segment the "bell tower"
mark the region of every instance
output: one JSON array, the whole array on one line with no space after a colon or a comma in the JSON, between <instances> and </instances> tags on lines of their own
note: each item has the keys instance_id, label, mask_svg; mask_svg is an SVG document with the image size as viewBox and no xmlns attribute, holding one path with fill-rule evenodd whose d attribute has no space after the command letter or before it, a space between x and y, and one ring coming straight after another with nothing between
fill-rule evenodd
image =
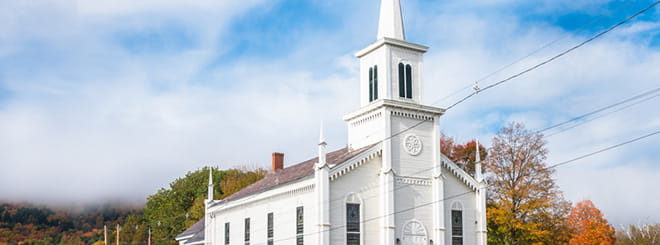
<instances>
[{"instance_id":1,"label":"bell tower","mask_svg":"<svg viewBox=\"0 0 660 245\"><path fill-rule=\"evenodd\" d=\"M422 238L444 245L444 205L441 201L444 195L441 168L438 119L444 113L443 109L422 105L423 77L423 54L429 49L425 46L406 41L402 16L400 0L381 0L379 25L376 41L354 54L360 61L360 108L343 117L348 124L348 141L350 149L357 149L374 144L381 144L382 158L380 169L378 173L380 192L379 196L380 244L395 245L394 241L410 239L400 234L407 234L404 228L407 224L415 223L419 227L427 227L431 234ZM419 194L419 199L404 197L411 191ZM416 213L428 215L415 215L405 211L413 209ZM418 206L430 202L435 204L419 208Z\"/></svg>"},{"instance_id":2,"label":"bell tower","mask_svg":"<svg viewBox=\"0 0 660 245\"><path fill-rule=\"evenodd\" d=\"M375 143L385 138L384 129L356 132L353 126L364 125L365 121L350 122L352 115L371 108L378 104L396 103L408 106L419 107L422 101L423 77L423 55L429 47L406 41L403 22L400 0L381 0L380 13L377 40L355 54L360 62L360 109L354 113L347 115L344 119L349 122L349 144L352 148L357 149L367 145Z\"/></svg>"}]
</instances>

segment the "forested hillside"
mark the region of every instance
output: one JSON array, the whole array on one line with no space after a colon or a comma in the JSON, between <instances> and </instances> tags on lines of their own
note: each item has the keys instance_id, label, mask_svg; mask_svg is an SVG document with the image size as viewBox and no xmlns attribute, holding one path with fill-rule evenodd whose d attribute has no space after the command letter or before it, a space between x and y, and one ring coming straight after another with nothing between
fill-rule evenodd
<instances>
[{"instance_id":1,"label":"forested hillside","mask_svg":"<svg viewBox=\"0 0 660 245\"><path fill-rule=\"evenodd\" d=\"M9 203L1 203L0 208L0 244L90 244L103 239L103 225L113 226L118 223L123 223L125 218L131 214L139 214L142 209L122 205L110 204L88 207L81 210L52 208L24 203L19 204Z\"/></svg>"},{"instance_id":2,"label":"forested hillside","mask_svg":"<svg viewBox=\"0 0 660 245\"><path fill-rule=\"evenodd\" d=\"M103 230L105 224L108 229L108 244L116 244L117 230L119 224L119 236L120 244L147 244L149 229L152 235L152 244L176 244L174 237L204 216L204 203L207 193L209 167L189 172L188 174L171 182L168 188L163 188L147 198L144 207L133 207L116 204L108 204L97 206L92 206L79 210L68 208L61 209L24 203L0 203L0 245L11 244L21 244L25 245L38 244L64 244L68 245L89 244L103 244L104 237ZM221 199L263 178L267 172L262 169L239 169L219 170L214 167L213 176L215 199Z\"/></svg>"}]
</instances>

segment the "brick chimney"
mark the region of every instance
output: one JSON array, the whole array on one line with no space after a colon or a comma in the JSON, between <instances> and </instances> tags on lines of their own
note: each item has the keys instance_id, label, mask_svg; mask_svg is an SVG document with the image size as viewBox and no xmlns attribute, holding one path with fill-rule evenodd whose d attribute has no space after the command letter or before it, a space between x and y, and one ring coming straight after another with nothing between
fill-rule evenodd
<instances>
[{"instance_id":1,"label":"brick chimney","mask_svg":"<svg viewBox=\"0 0 660 245\"><path fill-rule=\"evenodd\" d=\"M272 172L277 172L282 169L283 169L283 165L284 155L283 153L279 153L276 152L272 153Z\"/></svg>"}]
</instances>

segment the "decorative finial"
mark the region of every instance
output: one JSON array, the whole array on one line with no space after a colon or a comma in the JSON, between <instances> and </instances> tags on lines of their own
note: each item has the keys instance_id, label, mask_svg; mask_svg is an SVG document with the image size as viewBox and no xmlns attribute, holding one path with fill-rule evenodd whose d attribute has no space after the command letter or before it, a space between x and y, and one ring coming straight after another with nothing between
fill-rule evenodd
<instances>
[{"instance_id":1,"label":"decorative finial","mask_svg":"<svg viewBox=\"0 0 660 245\"><path fill-rule=\"evenodd\" d=\"M479 144L478 139L475 139L476 154L475 159L475 179L479 182L481 182L483 179L481 166L481 162Z\"/></svg>"},{"instance_id":2,"label":"decorative finial","mask_svg":"<svg viewBox=\"0 0 660 245\"><path fill-rule=\"evenodd\" d=\"M214 197L213 183L212 176L212 172L213 170L210 166L209 169L209 176L208 187L207 200L212 201Z\"/></svg>"},{"instance_id":3,"label":"decorative finial","mask_svg":"<svg viewBox=\"0 0 660 245\"><path fill-rule=\"evenodd\" d=\"M405 40L405 38L400 0L381 0L380 15L378 32L377 39L380 39L385 37L390 38Z\"/></svg>"},{"instance_id":4,"label":"decorative finial","mask_svg":"<svg viewBox=\"0 0 660 245\"><path fill-rule=\"evenodd\" d=\"M326 145L327 145L324 134L323 126L323 122L321 122L320 129L320 142L318 145L318 162L316 166L316 170L317 169L321 168L327 164L326 159Z\"/></svg>"},{"instance_id":5,"label":"decorative finial","mask_svg":"<svg viewBox=\"0 0 660 245\"><path fill-rule=\"evenodd\" d=\"M326 141L324 133L323 121L321 121L320 126L320 130L319 145L323 144L324 145L328 144L326 142Z\"/></svg>"}]
</instances>

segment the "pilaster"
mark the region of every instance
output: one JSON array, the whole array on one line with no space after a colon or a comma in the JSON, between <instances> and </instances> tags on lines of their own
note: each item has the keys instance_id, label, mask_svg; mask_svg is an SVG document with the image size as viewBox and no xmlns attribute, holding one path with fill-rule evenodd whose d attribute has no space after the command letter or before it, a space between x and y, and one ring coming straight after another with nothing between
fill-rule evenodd
<instances>
[{"instance_id":1,"label":"pilaster","mask_svg":"<svg viewBox=\"0 0 660 245\"><path fill-rule=\"evenodd\" d=\"M382 227L381 240L381 244L388 245L395 245L395 233L396 229L395 224L395 217L394 213L395 209L394 204L394 174L392 168L392 149L390 136L391 136L391 112L386 108L384 115L384 119L383 121L386 134L386 138L383 142L383 146L382 163L380 175L381 197L381 223Z\"/></svg>"},{"instance_id":2,"label":"pilaster","mask_svg":"<svg viewBox=\"0 0 660 245\"><path fill-rule=\"evenodd\" d=\"M435 244L445 244L445 223L444 212L445 208L444 201L444 180L442 174L441 156L440 147L440 136L439 121L437 116L436 118L434 126L433 148L434 154L433 158L434 162L433 181L432 185L433 197L433 223L432 236Z\"/></svg>"}]
</instances>

